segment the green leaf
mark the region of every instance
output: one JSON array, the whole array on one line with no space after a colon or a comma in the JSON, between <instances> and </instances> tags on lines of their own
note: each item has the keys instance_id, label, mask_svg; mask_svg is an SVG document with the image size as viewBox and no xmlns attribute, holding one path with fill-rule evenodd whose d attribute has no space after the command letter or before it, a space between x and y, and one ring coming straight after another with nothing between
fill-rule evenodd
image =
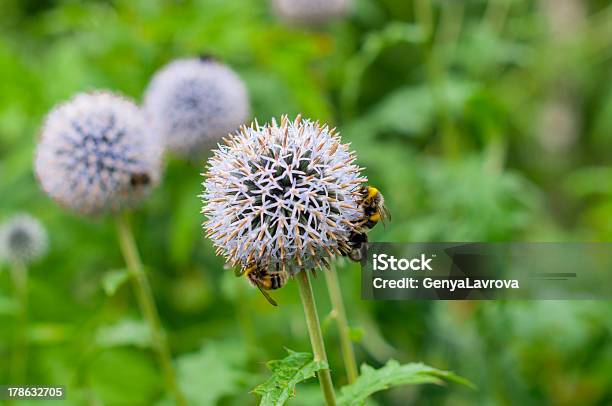
<instances>
[{"instance_id":1,"label":"green leaf","mask_svg":"<svg viewBox=\"0 0 612 406\"><path fill-rule=\"evenodd\" d=\"M109 296L113 296L116 292L129 278L129 273L124 269L119 270L113 270L106 273L105 274L102 279L102 286L105 292Z\"/></svg>"},{"instance_id":2,"label":"green leaf","mask_svg":"<svg viewBox=\"0 0 612 406\"><path fill-rule=\"evenodd\" d=\"M244 381L250 377L245 371L246 355L243 351L236 351L243 345L232 340L220 343L212 342L205 345L198 351L180 356L177 361L177 368L178 380L182 390L191 405L216 405L223 398L238 393L246 393L246 385Z\"/></svg>"},{"instance_id":3,"label":"green leaf","mask_svg":"<svg viewBox=\"0 0 612 406\"><path fill-rule=\"evenodd\" d=\"M289 398L294 396L296 385L301 382L313 377L316 372L327 367L325 362L313 360L312 354L308 353L295 352L287 349L289 355L281 360L274 360L267 363L268 367L274 374L265 382L252 389L254 393L262 396L260 405L283 405Z\"/></svg>"},{"instance_id":4,"label":"green leaf","mask_svg":"<svg viewBox=\"0 0 612 406\"><path fill-rule=\"evenodd\" d=\"M569 193L579 198L584 198L594 196L600 196L605 195L612 196L612 184L609 182L602 182L602 179L612 179L612 168L606 167L586 167L574 171L567 176L563 181L564 188Z\"/></svg>"},{"instance_id":5,"label":"green leaf","mask_svg":"<svg viewBox=\"0 0 612 406\"><path fill-rule=\"evenodd\" d=\"M349 134L360 134L394 132L410 137L424 137L434 126L438 116L438 110L443 106L450 114L460 115L464 109L467 102L476 93L478 86L473 82L449 79L436 91L430 86L425 84L401 87L391 92L382 100L374 106L364 115L349 126L348 130Z\"/></svg>"},{"instance_id":6,"label":"green leaf","mask_svg":"<svg viewBox=\"0 0 612 406\"><path fill-rule=\"evenodd\" d=\"M96 342L100 347L107 348L121 346L131 345L142 348L148 348L151 344L151 335L148 327L143 321L128 319L122 319L115 324L99 328L96 334Z\"/></svg>"},{"instance_id":7,"label":"green leaf","mask_svg":"<svg viewBox=\"0 0 612 406\"><path fill-rule=\"evenodd\" d=\"M154 359L147 354L134 348L123 347L104 350L95 357L87 369L87 381L91 388L88 401L94 396L99 399L98 404L123 405L151 405L163 389L160 384L162 378L157 371L157 366Z\"/></svg>"},{"instance_id":8,"label":"green leaf","mask_svg":"<svg viewBox=\"0 0 612 406\"><path fill-rule=\"evenodd\" d=\"M365 364L361 368L361 375L354 383L341 388L340 396L337 402L339 406L345 406L362 405L368 397L377 392L401 385L409 385L429 383L442 384L445 380L465 385L474 388L473 384L467 380L458 376L451 372L430 367L421 363L413 363L401 365L396 360L389 360L386 365L379 369L375 369Z\"/></svg>"}]
</instances>

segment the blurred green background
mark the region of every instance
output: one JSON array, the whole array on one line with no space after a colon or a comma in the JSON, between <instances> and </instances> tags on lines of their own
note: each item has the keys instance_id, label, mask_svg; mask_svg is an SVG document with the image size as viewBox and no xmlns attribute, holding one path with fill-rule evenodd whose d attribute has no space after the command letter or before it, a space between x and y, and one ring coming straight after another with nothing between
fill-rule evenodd
<instances>
[{"instance_id":1,"label":"blurred green background","mask_svg":"<svg viewBox=\"0 0 612 406\"><path fill-rule=\"evenodd\" d=\"M348 18L315 30L292 28L280 23L265 0L98 0L2 0L0 20L0 221L23 209L39 217L49 230L51 250L47 258L31 267L28 383L67 385L68 404L148 405L166 401L157 367L129 285L122 285L111 295L102 288L123 265L110 219L86 220L64 212L40 192L32 172L33 148L43 117L53 105L80 91L111 88L139 100L153 72L174 58L209 53L231 65L245 81L250 92L253 114L261 123L285 113L319 119L339 127L345 142L351 142L370 180L383 191L394 220L385 227L377 227L370 236L373 241L612 241L612 4L603 0L377 0L356 0ZM603 301L459 302L361 302L358 265L338 265L359 361L378 367L392 357L402 362L419 361L456 372L476 383L477 391L455 385L399 388L376 396L373 401L383 405L428 404L461 405L488 404L612 405L612 303ZM285 356L284 347L307 352L310 347L295 283L273 294L281 306L273 309L257 291L225 269L202 234L199 197L204 161L190 164L169 157L164 182L134 217L137 237L177 364L181 383L193 404L253 405L258 399L248 391L269 376L264 361ZM15 321L12 284L6 270L0 273L0 382L6 382ZM323 321L333 377L338 385L345 383L335 324ZM299 386L293 405L320 404L317 382ZM314 280L321 319L325 319L330 308L323 277Z\"/></svg>"}]
</instances>

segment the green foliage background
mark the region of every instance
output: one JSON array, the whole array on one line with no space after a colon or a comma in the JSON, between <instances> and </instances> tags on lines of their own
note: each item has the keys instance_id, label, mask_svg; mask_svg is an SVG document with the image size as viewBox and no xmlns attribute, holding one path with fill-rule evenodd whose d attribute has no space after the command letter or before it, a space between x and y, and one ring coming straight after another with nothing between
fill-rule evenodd
<instances>
[{"instance_id":1,"label":"green foliage background","mask_svg":"<svg viewBox=\"0 0 612 406\"><path fill-rule=\"evenodd\" d=\"M32 170L33 148L44 115L52 106L79 91L112 88L138 100L153 72L173 58L208 53L223 59L241 74L250 91L253 114L261 123L284 114L301 114L337 125L346 142L351 142L372 183L383 191L394 221L373 231L372 241L611 241L612 231L612 6L605 0L565 0L550 8L550 1L506 0L357 0L349 18L316 30L287 27L276 19L265 0L98 0L3 0L0 23L0 220L24 209L41 218L51 234L51 255L31 268L28 383L68 385L68 404L151 404L168 402L129 284L121 284L110 297L102 287L113 283L112 273L123 266L110 218L87 220L64 212L39 191ZM478 388L423 386L397 389L374 396L378 404L509 404L602 405L612 403L612 303L604 302L364 302L359 299L359 268L345 263L339 269L359 361L381 367L390 357L402 362L417 361L456 372L475 383ZM181 383L193 404L253 404L258 398L247 392L270 376L264 361L286 356L285 346L300 351L310 349L297 290L293 283L274 295L281 307L272 309L257 291L225 269L202 234L199 195L203 162L189 163L169 158L164 183L135 215L137 237L177 362ZM15 320L10 279L6 271L0 273L0 382L6 382ZM325 322L325 336L334 380L345 383L334 324ZM585 15L575 14L560 34L553 21L562 4L581 4ZM293 405L319 404L320 400L315 380L299 387ZM322 319L330 309L322 277L314 281Z\"/></svg>"}]
</instances>

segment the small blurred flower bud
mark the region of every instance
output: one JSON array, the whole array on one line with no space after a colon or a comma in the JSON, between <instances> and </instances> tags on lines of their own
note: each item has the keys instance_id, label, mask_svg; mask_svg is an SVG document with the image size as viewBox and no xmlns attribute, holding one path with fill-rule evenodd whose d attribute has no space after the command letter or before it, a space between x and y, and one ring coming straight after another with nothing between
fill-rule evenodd
<instances>
[{"instance_id":1,"label":"small blurred flower bud","mask_svg":"<svg viewBox=\"0 0 612 406\"><path fill-rule=\"evenodd\" d=\"M45 229L37 219L27 214L19 214L14 216L0 226L0 258L8 260L9 262L27 264L31 263L45 255L48 247L48 237Z\"/></svg>"}]
</instances>

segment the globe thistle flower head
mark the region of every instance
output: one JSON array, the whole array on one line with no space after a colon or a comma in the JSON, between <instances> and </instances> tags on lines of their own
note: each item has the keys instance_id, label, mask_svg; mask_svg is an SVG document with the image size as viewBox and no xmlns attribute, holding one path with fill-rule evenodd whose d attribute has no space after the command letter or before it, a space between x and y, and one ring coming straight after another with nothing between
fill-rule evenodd
<instances>
[{"instance_id":1,"label":"globe thistle flower head","mask_svg":"<svg viewBox=\"0 0 612 406\"><path fill-rule=\"evenodd\" d=\"M218 254L222 254L232 266L253 264L294 273L304 269L314 269L326 265L331 257L338 255L346 248L350 232L356 229L361 216L359 186L367 180L360 176L360 168L354 164L355 156L334 131L327 126L298 117L292 122L284 115L278 125L274 119L270 125L260 126L256 123L241 129L216 150L208 163L208 171L204 176L203 212L207 218L203 226L216 248Z\"/></svg>"},{"instance_id":2,"label":"globe thistle flower head","mask_svg":"<svg viewBox=\"0 0 612 406\"><path fill-rule=\"evenodd\" d=\"M205 154L229 133L235 131L248 117L250 108L247 91L243 82L233 70L209 56L203 56L199 58L180 59L170 63L155 74L145 93L144 104L148 119L163 138L168 149L183 157L194 158Z\"/></svg>"},{"instance_id":3,"label":"globe thistle flower head","mask_svg":"<svg viewBox=\"0 0 612 406\"><path fill-rule=\"evenodd\" d=\"M279 17L287 23L305 26L318 26L343 17L348 13L350 6L350 0L273 0L273 7Z\"/></svg>"},{"instance_id":4,"label":"globe thistle flower head","mask_svg":"<svg viewBox=\"0 0 612 406\"><path fill-rule=\"evenodd\" d=\"M48 244L48 239L46 231L40 222L32 216L25 214L18 214L11 218L0 227L0 258L16 263L28 264L40 258L46 253Z\"/></svg>"},{"instance_id":5,"label":"globe thistle flower head","mask_svg":"<svg viewBox=\"0 0 612 406\"><path fill-rule=\"evenodd\" d=\"M119 210L136 205L147 196L153 186L158 183L161 175L161 161L163 146L159 137L149 130L142 112L132 101L108 92L79 94L69 101L54 108L48 115L44 124L36 151L35 171L42 189L62 206L86 215L95 215Z\"/></svg>"}]
</instances>

